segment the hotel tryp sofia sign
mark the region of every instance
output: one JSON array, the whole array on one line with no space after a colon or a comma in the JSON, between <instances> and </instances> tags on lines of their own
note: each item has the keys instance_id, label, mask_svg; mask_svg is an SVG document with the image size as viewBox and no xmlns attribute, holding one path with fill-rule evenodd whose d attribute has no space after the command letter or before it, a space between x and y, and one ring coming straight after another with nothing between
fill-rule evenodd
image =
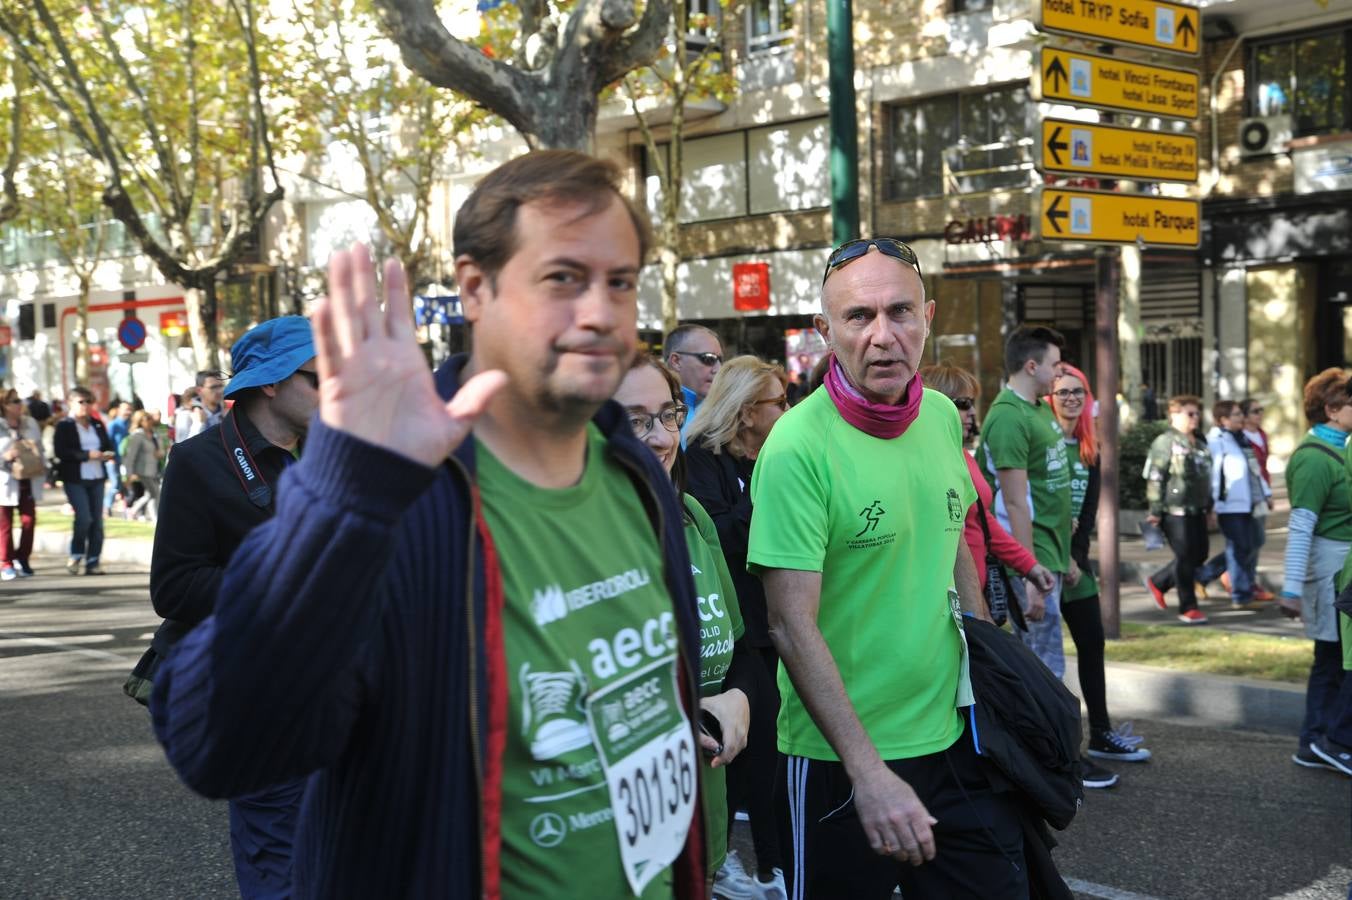
<instances>
[{"instance_id":1,"label":"hotel tryp sofia sign","mask_svg":"<svg viewBox=\"0 0 1352 900\"><path fill-rule=\"evenodd\" d=\"M1041 0L1039 27L1043 30L1196 56L1200 54L1201 42L1200 13L1195 7L1158 0Z\"/></svg>"}]
</instances>

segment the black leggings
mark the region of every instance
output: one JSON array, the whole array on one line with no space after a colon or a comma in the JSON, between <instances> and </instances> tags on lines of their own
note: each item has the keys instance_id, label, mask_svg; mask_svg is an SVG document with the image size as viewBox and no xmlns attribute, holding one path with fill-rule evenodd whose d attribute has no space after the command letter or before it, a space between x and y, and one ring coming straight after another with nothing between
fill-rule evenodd
<instances>
[{"instance_id":1,"label":"black leggings","mask_svg":"<svg viewBox=\"0 0 1352 900\"><path fill-rule=\"evenodd\" d=\"M772 869L783 867L773 795L777 760L776 723L779 706L779 697L776 684L778 657L772 647L754 649L763 665L757 668L756 701L752 706L747 746L729 766L727 772L728 832L731 837L734 813L740 808L747 810L756 860L754 870L768 875Z\"/></svg>"},{"instance_id":2,"label":"black leggings","mask_svg":"<svg viewBox=\"0 0 1352 900\"><path fill-rule=\"evenodd\" d=\"M1079 683L1088 712L1089 724L1092 731L1112 730L1106 704L1105 667L1104 656L1105 641L1098 594L1090 597L1061 602L1061 615L1070 632L1077 654Z\"/></svg>"},{"instance_id":3,"label":"black leggings","mask_svg":"<svg viewBox=\"0 0 1352 900\"><path fill-rule=\"evenodd\" d=\"M1151 576L1151 580L1162 593L1176 586L1179 599L1180 614L1198 606L1195 593L1195 570L1207 560L1209 549L1209 538L1206 516L1201 514L1181 516L1169 514L1163 517L1161 525L1175 558Z\"/></svg>"}]
</instances>

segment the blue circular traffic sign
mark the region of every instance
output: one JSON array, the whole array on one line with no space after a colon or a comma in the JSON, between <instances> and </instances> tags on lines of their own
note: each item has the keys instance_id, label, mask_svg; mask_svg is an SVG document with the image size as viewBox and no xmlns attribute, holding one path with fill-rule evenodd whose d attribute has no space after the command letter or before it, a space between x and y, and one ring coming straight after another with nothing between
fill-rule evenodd
<instances>
[{"instance_id":1,"label":"blue circular traffic sign","mask_svg":"<svg viewBox=\"0 0 1352 900\"><path fill-rule=\"evenodd\" d=\"M137 317L123 319L118 327L117 333L120 343L129 351L136 351L144 344L147 332L145 324Z\"/></svg>"}]
</instances>

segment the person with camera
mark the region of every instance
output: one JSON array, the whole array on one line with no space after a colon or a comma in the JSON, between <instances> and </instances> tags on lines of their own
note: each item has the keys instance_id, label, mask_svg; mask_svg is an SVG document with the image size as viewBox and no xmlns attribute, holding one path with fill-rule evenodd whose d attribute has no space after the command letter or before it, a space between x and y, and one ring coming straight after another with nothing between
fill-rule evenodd
<instances>
[{"instance_id":1,"label":"person with camera","mask_svg":"<svg viewBox=\"0 0 1352 900\"><path fill-rule=\"evenodd\" d=\"M44 463L42 455L41 430L39 423L25 413L24 403L18 392L11 388L3 396L3 408L0 412L0 487L0 582L33 575L29 560L33 544L37 500L42 497ZM18 507L21 531L17 547L13 539L13 510Z\"/></svg>"},{"instance_id":2,"label":"person with camera","mask_svg":"<svg viewBox=\"0 0 1352 900\"><path fill-rule=\"evenodd\" d=\"M318 402L315 348L309 321L299 316L284 316L263 323L245 333L231 348L232 377L226 395L234 397L234 406L219 423L178 444L169 458L163 479L150 575L151 597L156 613L165 619L152 641L153 658L138 666L147 677L155 676L158 660L216 608L224 568L247 534L275 514L274 493L283 471L292 464ZM239 889L244 898L289 896L293 832L304 782L295 778L229 799L231 843ZM153 468L153 458L147 458L145 474Z\"/></svg>"},{"instance_id":3,"label":"person with camera","mask_svg":"<svg viewBox=\"0 0 1352 900\"><path fill-rule=\"evenodd\" d=\"M114 458L114 449L104 424L93 415L94 395L86 388L77 385L66 394L69 416L56 424L53 440L54 452L58 462L58 475L75 516L66 569L72 575L80 573L82 566L86 575L104 575L99 562L103 540L103 500L107 474L104 464Z\"/></svg>"}]
</instances>

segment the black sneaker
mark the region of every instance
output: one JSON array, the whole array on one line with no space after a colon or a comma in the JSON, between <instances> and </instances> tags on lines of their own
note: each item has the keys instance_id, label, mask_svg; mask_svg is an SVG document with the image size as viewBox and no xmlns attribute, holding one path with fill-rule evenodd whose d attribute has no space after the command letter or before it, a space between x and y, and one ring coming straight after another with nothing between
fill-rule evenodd
<instances>
[{"instance_id":1,"label":"black sneaker","mask_svg":"<svg viewBox=\"0 0 1352 900\"><path fill-rule=\"evenodd\" d=\"M1331 741L1325 736L1321 736L1310 746L1309 750L1332 768L1348 776L1352 776L1352 749Z\"/></svg>"},{"instance_id":2,"label":"black sneaker","mask_svg":"<svg viewBox=\"0 0 1352 900\"><path fill-rule=\"evenodd\" d=\"M1088 751L1090 756L1102 759L1137 762L1149 760L1152 755L1150 750L1140 746L1142 739L1130 733L1129 729L1124 726L1123 731L1103 730L1093 730L1091 734Z\"/></svg>"},{"instance_id":3,"label":"black sneaker","mask_svg":"<svg viewBox=\"0 0 1352 900\"><path fill-rule=\"evenodd\" d=\"M1084 787L1088 789L1108 789L1116 786L1120 779L1118 775L1094 763L1085 757L1081 759L1082 772L1082 782Z\"/></svg>"},{"instance_id":4,"label":"black sneaker","mask_svg":"<svg viewBox=\"0 0 1352 900\"><path fill-rule=\"evenodd\" d=\"M1299 766L1309 768L1326 769L1332 771L1338 771L1335 767L1313 752L1309 746L1302 746L1291 758L1293 763Z\"/></svg>"}]
</instances>

